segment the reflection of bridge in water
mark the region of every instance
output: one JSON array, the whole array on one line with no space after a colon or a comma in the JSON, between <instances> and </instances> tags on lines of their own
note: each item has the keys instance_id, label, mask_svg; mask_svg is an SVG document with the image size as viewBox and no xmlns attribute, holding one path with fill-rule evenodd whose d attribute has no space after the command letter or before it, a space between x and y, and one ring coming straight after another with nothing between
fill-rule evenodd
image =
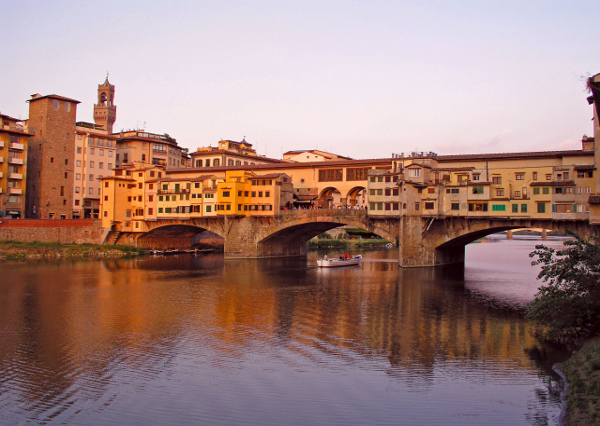
<instances>
[{"instance_id":1,"label":"reflection of bridge in water","mask_svg":"<svg viewBox=\"0 0 600 426\"><path fill-rule=\"evenodd\" d=\"M345 225L365 229L399 245L399 264L404 267L432 266L464 262L464 246L478 239L494 233L511 230L536 228L564 232L569 229L583 236L597 235L597 228L586 221L524 218L475 217L453 216L420 216L378 217L368 216L366 210L354 210L317 209L313 210L288 210L275 217L218 216L184 220L160 220L148 223L150 231L144 234L127 234L121 236L143 247L189 247L198 235L223 239L225 258L244 258L294 256L306 255L308 240L326 231Z\"/></svg>"}]
</instances>

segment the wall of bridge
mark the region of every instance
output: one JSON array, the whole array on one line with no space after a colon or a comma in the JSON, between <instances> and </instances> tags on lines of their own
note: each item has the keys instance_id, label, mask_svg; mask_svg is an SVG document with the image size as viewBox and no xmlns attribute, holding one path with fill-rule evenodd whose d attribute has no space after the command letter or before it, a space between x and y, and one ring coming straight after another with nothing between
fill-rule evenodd
<instances>
[{"instance_id":1,"label":"wall of bridge","mask_svg":"<svg viewBox=\"0 0 600 426\"><path fill-rule=\"evenodd\" d=\"M489 218L404 216L400 217L378 218L369 217L365 210L336 210L318 209L284 211L277 217L260 217L228 216L192 221L166 221L154 224L152 231L146 234L123 234L118 242L124 244L130 244L154 249L189 248L204 238L211 237L213 244L222 245L226 258L245 258L299 256L306 256L308 240L331 229L345 225L365 229L399 245L399 262L401 267L426 267L464 262L465 245L490 234L514 229L539 228L563 232L570 230L582 236L600 235L598 226L590 225L588 221L516 218Z\"/></svg>"}]
</instances>

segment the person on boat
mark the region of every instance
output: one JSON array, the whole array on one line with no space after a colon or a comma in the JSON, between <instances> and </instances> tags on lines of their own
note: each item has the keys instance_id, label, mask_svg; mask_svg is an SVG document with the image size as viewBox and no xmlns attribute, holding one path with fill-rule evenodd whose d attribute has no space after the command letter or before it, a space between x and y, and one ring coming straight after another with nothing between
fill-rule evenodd
<instances>
[{"instance_id":1,"label":"person on boat","mask_svg":"<svg viewBox=\"0 0 600 426\"><path fill-rule=\"evenodd\" d=\"M324 260L328 260L327 254L324 255Z\"/></svg>"}]
</instances>

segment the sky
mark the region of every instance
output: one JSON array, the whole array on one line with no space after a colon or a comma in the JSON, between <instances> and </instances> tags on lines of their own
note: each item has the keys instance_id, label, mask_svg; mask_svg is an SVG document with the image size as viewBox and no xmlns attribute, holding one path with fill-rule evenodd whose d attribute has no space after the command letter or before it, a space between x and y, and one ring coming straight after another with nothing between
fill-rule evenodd
<instances>
[{"instance_id":1,"label":"sky","mask_svg":"<svg viewBox=\"0 0 600 426\"><path fill-rule=\"evenodd\" d=\"M600 73L600 47L597 43L600 0L413 1L311 0L126 1L0 0L1 7L0 113L22 119L28 118L28 100L33 93L61 95L79 100L76 120L92 122L98 87L107 77L114 86L117 115L114 131L139 129L175 137L179 145L190 149L217 144L220 139L247 140L262 155L279 159L288 150L319 149L358 159L384 158L414 151L431 151L441 154L484 153L580 149L583 134L593 135L592 108L586 100L584 77Z\"/></svg>"}]
</instances>

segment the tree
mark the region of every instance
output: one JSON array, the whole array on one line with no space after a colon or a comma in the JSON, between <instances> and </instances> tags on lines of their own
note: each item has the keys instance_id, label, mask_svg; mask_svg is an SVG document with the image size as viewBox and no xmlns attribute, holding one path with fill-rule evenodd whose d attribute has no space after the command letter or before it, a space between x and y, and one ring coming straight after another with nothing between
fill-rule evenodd
<instances>
[{"instance_id":1,"label":"tree","mask_svg":"<svg viewBox=\"0 0 600 426\"><path fill-rule=\"evenodd\" d=\"M581 238L577 235L570 233L573 239L565 242L563 248L558 250L541 245L536 245L536 250L529 254L531 258L538 257L531 265L543 265L537 279L546 283L539 288L534 300L530 302L528 316L534 321L544 326L544 331L540 335L546 340L563 343L576 340L597 333L600 329L600 237L593 237L586 239Z\"/></svg>"}]
</instances>

